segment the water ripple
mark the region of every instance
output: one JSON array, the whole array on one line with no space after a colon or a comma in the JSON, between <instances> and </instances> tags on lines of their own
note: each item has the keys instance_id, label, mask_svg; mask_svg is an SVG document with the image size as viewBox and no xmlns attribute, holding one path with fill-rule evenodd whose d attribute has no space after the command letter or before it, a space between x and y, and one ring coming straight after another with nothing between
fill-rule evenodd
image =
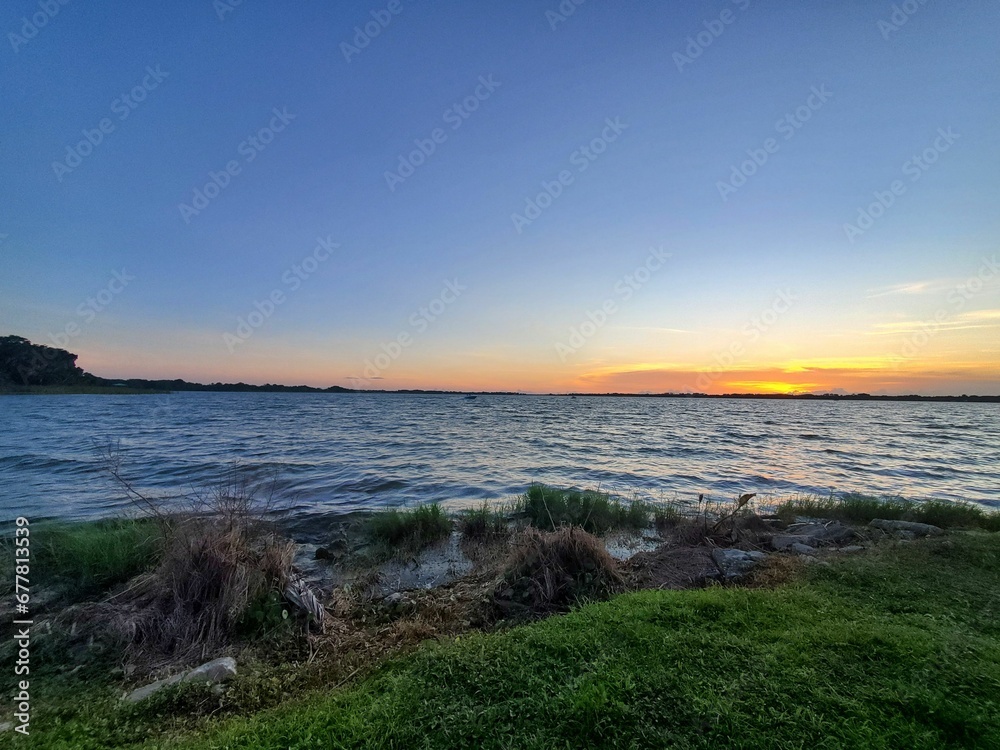
<instances>
[{"instance_id":1,"label":"water ripple","mask_svg":"<svg viewBox=\"0 0 1000 750\"><path fill-rule=\"evenodd\" d=\"M463 506L516 494L532 481L692 500L700 493L721 500L746 491L768 496L849 491L968 501L1000 508L1000 404L824 402L533 397L480 397L472 403L453 396L374 394L249 394L181 393L155 396L61 396L0 398L0 521L18 516L81 518L119 512L128 505L100 469L93 445L119 439L125 451L125 470L142 492L178 499L221 478L234 461L257 471L276 470L281 496L306 517L435 500Z\"/></svg>"}]
</instances>

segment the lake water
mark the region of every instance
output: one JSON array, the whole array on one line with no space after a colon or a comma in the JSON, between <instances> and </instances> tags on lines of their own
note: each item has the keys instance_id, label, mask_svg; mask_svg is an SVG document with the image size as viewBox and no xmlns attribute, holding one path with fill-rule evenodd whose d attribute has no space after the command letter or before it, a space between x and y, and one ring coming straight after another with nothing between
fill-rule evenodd
<instances>
[{"instance_id":1,"label":"lake water","mask_svg":"<svg viewBox=\"0 0 1000 750\"><path fill-rule=\"evenodd\" d=\"M218 481L234 460L253 470L277 469L281 497L305 520L310 516L437 501L458 507L522 493L531 481L694 501L700 492L720 501L748 491L773 499L801 493L855 492L968 501L1000 509L1000 404L766 401L591 397L481 396L474 400L442 395L179 393L154 396L0 396L0 521L18 516L76 518L111 515L128 506L97 461L94 445L120 440L125 452L125 472L145 494L177 498Z\"/></svg>"}]
</instances>

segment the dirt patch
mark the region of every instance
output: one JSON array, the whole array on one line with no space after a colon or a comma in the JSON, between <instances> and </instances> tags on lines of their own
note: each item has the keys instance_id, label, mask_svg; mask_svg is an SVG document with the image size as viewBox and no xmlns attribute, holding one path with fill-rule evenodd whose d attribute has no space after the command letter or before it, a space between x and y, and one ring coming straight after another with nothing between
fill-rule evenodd
<instances>
[{"instance_id":1,"label":"dirt patch","mask_svg":"<svg viewBox=\"0 0 1000 750\"><path fill-rule=\"evenodd\" d=\"M708 581L719 577L719 570L712 559L710 549L703 546L684 546L672 547L664 546L655 550L636 554L623 565L630 589L667 589L676 590L704 586Z\"/></svg>"}]
</instances>

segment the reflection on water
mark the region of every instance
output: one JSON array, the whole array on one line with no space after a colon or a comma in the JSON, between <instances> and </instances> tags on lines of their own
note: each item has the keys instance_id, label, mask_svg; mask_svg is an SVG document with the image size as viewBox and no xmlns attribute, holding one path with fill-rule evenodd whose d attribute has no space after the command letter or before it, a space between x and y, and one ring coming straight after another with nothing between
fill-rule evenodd
<instances>
[{"instance_id":1,"label":"reflection on water","mask_svg":"<svg viewBox=\"0 0 1000 750\"><path fill-rule=\"evenodd\" d=\"M125 503L101 472L92 446L117 439L127 451L126 469L144 492L177 497L219 479L228 463L237 460L247 467L278 469L282 494L299 513L340 512L429 501L465 504L517 494L533 481L686 499L704 493L720 500L747 491L767 496L855 491L921 498L963 499L1000 508L1000 404L828 402L621 398L411 396L383 394L288 394L182 393L156 396L56 396L0 397L0 520L18 515L80 517L110 514Z\"/></svg>"}]
</instances>

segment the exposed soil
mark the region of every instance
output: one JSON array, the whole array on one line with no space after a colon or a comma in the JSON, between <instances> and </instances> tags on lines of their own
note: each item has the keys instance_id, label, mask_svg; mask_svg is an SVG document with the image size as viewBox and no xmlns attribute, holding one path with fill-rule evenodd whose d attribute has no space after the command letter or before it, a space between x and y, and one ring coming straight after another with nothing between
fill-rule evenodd
<instances>
[{"instance_id":1,"label":"exposed soil","mask_svg":"<svg viewBox=\"0 0 1000 750\"><path fill-rule=\"evenodd\" d=\"M623 564L631 589L667 589L676 590L704 586L710 579L718 578L719 570L712 559L710 550L703 546L688 546L670 547L665 545L655 550L637 553Z\"/></svg>"}]
</instances>

